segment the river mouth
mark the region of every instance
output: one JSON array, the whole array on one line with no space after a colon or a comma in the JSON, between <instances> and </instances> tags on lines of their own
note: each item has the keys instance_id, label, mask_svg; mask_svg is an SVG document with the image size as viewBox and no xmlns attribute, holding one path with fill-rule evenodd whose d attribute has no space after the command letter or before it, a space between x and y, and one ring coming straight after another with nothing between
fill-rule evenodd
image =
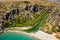
<instances>
[{"instance_id":1,"label":"river mouth","mask_svg":"<svg viewBox=\"0 0 60 40\"><path fill-rule=\"evenodd\" d=\"M0 34L0 40L37 40L37 39L31 36L20 33L12 32L8 32Z\"/></svg>"}]
</instances>

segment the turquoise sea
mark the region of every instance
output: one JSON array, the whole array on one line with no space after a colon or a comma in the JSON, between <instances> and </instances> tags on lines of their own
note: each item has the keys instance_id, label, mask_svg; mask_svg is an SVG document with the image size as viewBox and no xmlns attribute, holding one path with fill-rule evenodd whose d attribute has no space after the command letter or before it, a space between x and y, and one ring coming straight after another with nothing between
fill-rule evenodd
<instances>
[{"instance_id":1,"label":"turquoise sea","mask_svg":"<svg viewBox=\"0 0 60 40\"><path fill-rule=\"evenodd\" d=\"M36 40L36 38L29 36L25 34L12 32L8 32L0 34L0 40Z\"/></svg>"}]
</instances>

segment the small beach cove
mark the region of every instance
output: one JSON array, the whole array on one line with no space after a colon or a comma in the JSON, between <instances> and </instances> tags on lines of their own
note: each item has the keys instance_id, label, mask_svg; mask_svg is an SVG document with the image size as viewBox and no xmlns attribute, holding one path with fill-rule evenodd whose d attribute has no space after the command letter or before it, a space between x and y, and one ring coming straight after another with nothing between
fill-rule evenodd
<instances>
[{"instance_id":1,"label":"small beach cove","mask_svg":"<svg viewBox=\"0 0 60 40\"><path fill-rule=\"evenodd\" d=\"M37 39L24 33L18 32L19 31L14 32L10 31L11 32L5 32L1 34L0 35L0 40L13 40L11 39L16 40L37 40Z\"/></svg>"},{"instance_id":2,"label":"small beach cove","mask_svg":"<svg viewBox=\"0 0 60 40\"><path fill-rule=\"evenodd\" d=\"M14 33L14 34L17 33L19 35L20 34L20 35L22 34L25 35L25 34L29 36L27 38L31 36L35 40L37 38L37 40L57 40L57 38L53 35L45 33L41 31L37 31L36 33L26 33L26 32L18 31L18 30L9 30L7 31L9 33L11 32L11 33ZM20 34L20 33L22 33ZM4 34L4 33L3 33Z\"/></svg>"},{"instance_id":3,"label":"small beach cove","mask_svg":"<svg viewBox=\"0 0 60 40\"><path fill-rule=\"evenodd\" d=\"M44 16L43 16L44 18L41 18L40 22L38 24L34 26L32 30L28 30L30 33L28 33L25 31L24 33L23 31L19 30L16 29L16 27L15 27L15 30L12 29L12 30L7 30L7 32L12 32L13 33L14 32L14 33L17 32L17 33L22 33L22 34L25 34L37 38L37 40L39 39L40 40L41 39L41 40L57 40L57 38L55 36L52 35L44 32L42 31L39 31L39 27L42 26L43 23L43 24L47 16L47 13L44 13ZM23 29L30 29L25 27ZM27 39L21 39L21 40L27 40ZM33 40L36 40L33 38ZM19 27L17 27L18 29ZM23 38L23 37L22 37ZM27 37L28 38L28 37ZM19 39L20 40L20 39ZM29 39L28 39L29 40ZM31 40L32 40L32 39Z\"/></svg>"}]
</instances>

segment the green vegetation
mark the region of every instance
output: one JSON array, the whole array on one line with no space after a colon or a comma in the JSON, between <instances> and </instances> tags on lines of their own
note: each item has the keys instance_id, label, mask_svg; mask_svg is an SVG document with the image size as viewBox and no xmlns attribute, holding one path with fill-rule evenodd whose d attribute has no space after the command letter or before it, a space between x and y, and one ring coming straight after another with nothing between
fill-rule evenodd
<instances>
[{"instance_id":1,"label":"green vegetation","mask_svg":"<svg viewBox=\"0 0 60 40\"><path fill-rule=\"evenodd\" d=\"M31 32L35 32L39 30L39 26L40 28L44 23L46 19L47 18L49 13L48 12L44 12L42 16L39 17L41 17L39 22L35 25L33 25L35 26L30 29L26 30L23 31Z\"/></svg>"},{"instance_id":2,"label":"green vegetation","mask_svg":"<svg viewBox=\"0 0 60 40\"><path fill-rule=\"evenodd\" d=\"M2 2L0 2L0 26L4 27L9 30L21 30L27 32L38 32L36 31L41 30L45 32L50 34L53 33L58 33L56 32L60 33L60 11L59 8L60 10L60 5L50 2L38 2L40 3L36 2L38 3L33 2L35 3L29 2L12 2L10 3L9 1L8 5L6 1L6 3ZM6 15L7 14L12 10L15 9L17 9L18 7L19 11L18 15L14 14L14 16L12 16L11 15L9 16L8 20L4 19L3 18L3 16L5 19ZM32 10L34 7L34 5L36 10ZM3 19L3 23L2 21L1 23L1 18L2 19ZM28 29L23 29L25 27ZM10 16L12 17L11 18L10 20ZM58 34L59 38L60 38L60 37ZM27 10L26 8L27 6ZM35 12L34 13L34 11L35 11Z\"/></svg>"},{"instance_id":3,"label":"green vegetation","mask_svg":"<svg viewBox=\"0 0 60 40\"><path fill-rule=\"evenodd\" d=\"M34 19L31 18L26 18L26 17L19 17L18 15L17 19L11 22L6 20L6 22L4 21L5 24L4 25L5 27L14 27L13 25L15 25L15 27L23 27L23 26L34 26L36 24L36 22L38 22L41 15L38 14L36 13L33 15ZM42 13L43 14L43 13ZM8 23L8 24L7 23ZM7 25L6 25L7 24ZM9 24L10 24L10 25Z\"/></svg>"},{"instance_id":4,"label":"green vegetation","mask_svg":"<svg viewBox=\"0 0 60 40\"><path fill-rule=\"evenodd\" d=\"M13 2L7 4L7 3L0 2L0 4L1 6L0 6L0 12L2 13L0 15L2 17L6 15L6 13L9 13L9 12L11 9L14 9L14 8L19 8L19 14L18 15L14 15L15 20L11 20L12 19L4 20L3 27L5 27L5 28L10 28L10 27L29 27L30 26L31 29L28 29L28 30L32 30L33 29L33 30L39 29L39 26L40 26L40 29L44 30L45 32L57 32L57 31L60 32L59 28L60 29L60 26L58 24L59 24L59 20L58 20L59 18L58 17L57 18L54 15L60 15L60 12L58 12L59 11L59 6L57 4L54 3L50 3L50 2L42 2L42 3L38 3L33 5L33 3L30 3L30 2L14 2L12 3ZM34 5L37 5L37 8L38 8L38 12L33 12L32 9ZM25 8L23 7L28 6L28 8L29 10L28 11L27 10L25 10ZM49 25L56 26L51 28L51 30L50 27L48 27ZM54 21L55 19L57 19L57 21L56 22L51 22L53 20ZM45 25L43 24L49 24L48 26ZM50 18L47 18L48 16L47 15L49 15ZM47 27L47 31L45 31L45 29ZM48 12L50 12L50 16ZM38 27L37 28L35 26L37 26L38 25ZM30 9L29 7L31 7ZM54 11L53 13L52 11ZM44 12L46 12L45 14ZM28 13L28 16L27 16ZM54 19L54 18L56 18ZM57 24L55 25L55 24ZM59 27L57 28L57 27ZM57 6L57 7L56 6ZM45 18L46 17L46 18ZM46 18L47 18L47 19ZM48 21L47 20L48 20ZM47 22L46 21L47 21ZM50 21L50 22L49 22ZM57 21L58 21L58 22ZM50 22L51 22L51 23ZM57 23L56 22L57 22ZM49 23L50 23L50 24ZM44 26L43 25L44 25ZM58 26L57 26L58 25ZM46 26L46 27L45 27ZM35 28L36 28L36 29ZM26 30L25 31L26 31Z\"/></svg>"}]
</instances>

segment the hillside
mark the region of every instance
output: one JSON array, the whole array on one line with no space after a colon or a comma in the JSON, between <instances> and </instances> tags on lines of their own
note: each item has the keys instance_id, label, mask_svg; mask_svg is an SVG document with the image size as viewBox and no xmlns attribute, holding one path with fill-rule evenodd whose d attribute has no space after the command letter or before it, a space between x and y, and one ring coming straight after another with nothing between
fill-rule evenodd
<instances>
[{"instance_id":1,"label":"hillside","mask_svg":"<svg viewBox=\"0 0 60 40\"><path fill-rule=\"evenodd\" d=\"M60 32L60 5L56 3L50 2L49 1L45 1L45 0L34 0L34 1L30 0L29 1L19 1L19 2L12 0L9 1L7 0L8 1L0 2L0 13L2 13L0 14L0 21L1 23L0 24L1 24L0 26L6 27L5 28L12 28L14 30L14 27L28 27L28 29L34 28L34 25L36 25L36 23L38 23L40 21L41 23L40 23L42 26L38 30L41 30L47 33L52 34L52 33L57 33L57 32ZM44 20L45 18L44 18L46 14L48 14L49 13L49 16L48 17L46 17L46 20ZM43 19L44 20L43 22L44 22L44 24L41 24ZM17 12L15 12L15 10L18 10L18 13ZM46 14L43 13L46 13ZM59 38L60 38L60 35ZM1 20L3 20L1 21ZM34 30L36 30L34 29ZM12 13L12 14L11 14ZM44 14L44 15L43 14ZM13 28L12 27L13 27ZM19 29L18 30L19 30Z\"/></svg>"},{"instance_id":2,"label":"hillside","mask_svg":"<svg viewBox=\"0 0 60 40\"><path fill-rule=\"evenodd\" d=\"M49 4L51 3L51 4L56 4L55 2L53 2L54 0L53 1L52 0L50 1L50 0L34 0L34 1L33 0L0 0L1 2L19 2L19 1L29 1L34 4L36 3L46 4L47 2ZM49 1L50 1L50 2ZM51 1L52 1L52 2Z\"/></svg>"}]
</instances>

